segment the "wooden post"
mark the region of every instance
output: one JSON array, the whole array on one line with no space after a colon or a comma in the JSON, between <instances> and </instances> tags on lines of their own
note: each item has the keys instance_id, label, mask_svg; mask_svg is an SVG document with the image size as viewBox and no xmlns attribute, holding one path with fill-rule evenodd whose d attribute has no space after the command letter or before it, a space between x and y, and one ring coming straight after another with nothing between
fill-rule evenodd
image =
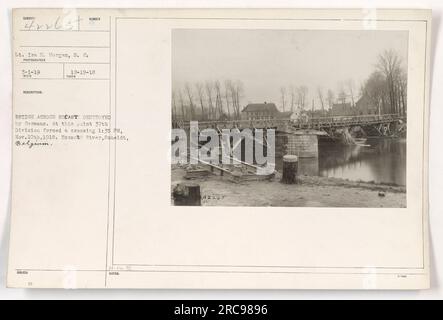
<instances>
[{"instance_id":1,"label":"wooden post","mask_svg":"<svg viewBox=\"0 0 443 320\"><path fill-rule=\"evenodd\" d=\"M173 191L174 205L179 206L201 206L201 200L200 185L195 183L181 183L175 187Z\"/></svg>"},{"instance_id":2,"label":"wooden post","mask_svg":"<svg viewBox=\"0 0 443 320\"><path fill-rule=\"evenodd\" d=\"M298 160L298 157L294 155L285 155L283 158L283 173L281 181L282 182L286 184L293 184L297 183Z\"/></svg>"}]
</instances>

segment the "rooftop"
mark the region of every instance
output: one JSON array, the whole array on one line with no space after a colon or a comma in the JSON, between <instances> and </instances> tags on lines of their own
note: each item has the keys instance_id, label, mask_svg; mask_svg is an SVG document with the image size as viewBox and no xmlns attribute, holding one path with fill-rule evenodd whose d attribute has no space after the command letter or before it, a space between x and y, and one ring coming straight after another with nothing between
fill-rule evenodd
<instances>
[{"instance_id":1,"label":"rooftop","mask_svg":"<svg viewBox=\"0 0 443 320\"><path fill-rule=\"evenodd\" d=\"M249 104L241 111L244 112L270 112L275 113L279 112L275 104L273 103L268 103L264 102L266 103L255 103Z\"/></svg>"},{"instance_id":2,"label":"rooftop","mask_svg":"<svg viewBox=\"0 0 443 320\"><path fill-rule=\"evenodd\" d=\"M291 116L293 112L291 111L284 111L286 112L281 112L278 114L278 118L281 119L289 119Z\"/></svg>"}]
</instances>

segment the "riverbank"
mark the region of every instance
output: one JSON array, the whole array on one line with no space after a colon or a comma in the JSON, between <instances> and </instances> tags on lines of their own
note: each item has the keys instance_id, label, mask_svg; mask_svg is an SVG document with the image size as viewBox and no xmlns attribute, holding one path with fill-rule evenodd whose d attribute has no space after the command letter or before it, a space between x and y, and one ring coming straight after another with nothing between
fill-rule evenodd
<instances>
[{"instance_id":1,"label":"riverbank","mask_svg":"<svg viewBox=\"0 0 443 320\"><path fill-rule=\"evenodd\" d=\"M299 183L295 185L286 185L280 182L280 177L278 173L275 178L268 181L251 181L238 183L232 182L223 177L212 175L191 180L201 186L202 206L263 206L286 207L378 207L397 208L406 207L406 187L381 184L351 181L342 179L311 176L299 176ZM171 166L171 172L172 186L188 180L184 179L186 172L185 168L178 166Z\"/></svg>"}]
</instances>

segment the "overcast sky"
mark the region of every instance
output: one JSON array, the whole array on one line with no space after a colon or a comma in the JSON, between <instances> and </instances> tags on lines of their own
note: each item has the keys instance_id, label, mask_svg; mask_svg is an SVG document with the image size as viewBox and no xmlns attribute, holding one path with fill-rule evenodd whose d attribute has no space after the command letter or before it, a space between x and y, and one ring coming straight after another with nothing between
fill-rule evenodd
<instances>
[{"instance_id":1,"label":"overcast sky","mask_svg":"<svg viewBox=\"0 0 443 320\"><path fill-rule=\"evenodd\" d=\"M285 87L305 85L309 88L309 107L317 87L338 91L340 84L352 79L355 83L357 91L361 84L375 68L378 55L386 49L394 49L401 57L405 67L407 63L408 33L404 31L329 31L259 30L175 29L172 33L172 80L174 88L182 87L185 82L193 83L208 80L242 80L244 87L243 106L250 102L274 102L281 107L280 88Z\"/></svg>"}]
</instances>

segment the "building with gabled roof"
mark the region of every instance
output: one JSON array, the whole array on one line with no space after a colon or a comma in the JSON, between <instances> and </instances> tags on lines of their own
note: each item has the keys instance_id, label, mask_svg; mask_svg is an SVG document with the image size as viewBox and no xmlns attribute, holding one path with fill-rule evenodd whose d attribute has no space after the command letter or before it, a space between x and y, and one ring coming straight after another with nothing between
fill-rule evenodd
<instances>
[{"instance_id":1,"label":"building with gabled roof","mask_svg":"<svg viewBox=\"0 0 443 320\"><path fill-rule=\"evenodd\" d=\"M280 112L274 103L269 103L266 102L262 103L253 103L249 104L242 110L241 115L242 120L262 120L277 119L290 118L292 113L293 112Z\"/></svg>"}]
</instances>

